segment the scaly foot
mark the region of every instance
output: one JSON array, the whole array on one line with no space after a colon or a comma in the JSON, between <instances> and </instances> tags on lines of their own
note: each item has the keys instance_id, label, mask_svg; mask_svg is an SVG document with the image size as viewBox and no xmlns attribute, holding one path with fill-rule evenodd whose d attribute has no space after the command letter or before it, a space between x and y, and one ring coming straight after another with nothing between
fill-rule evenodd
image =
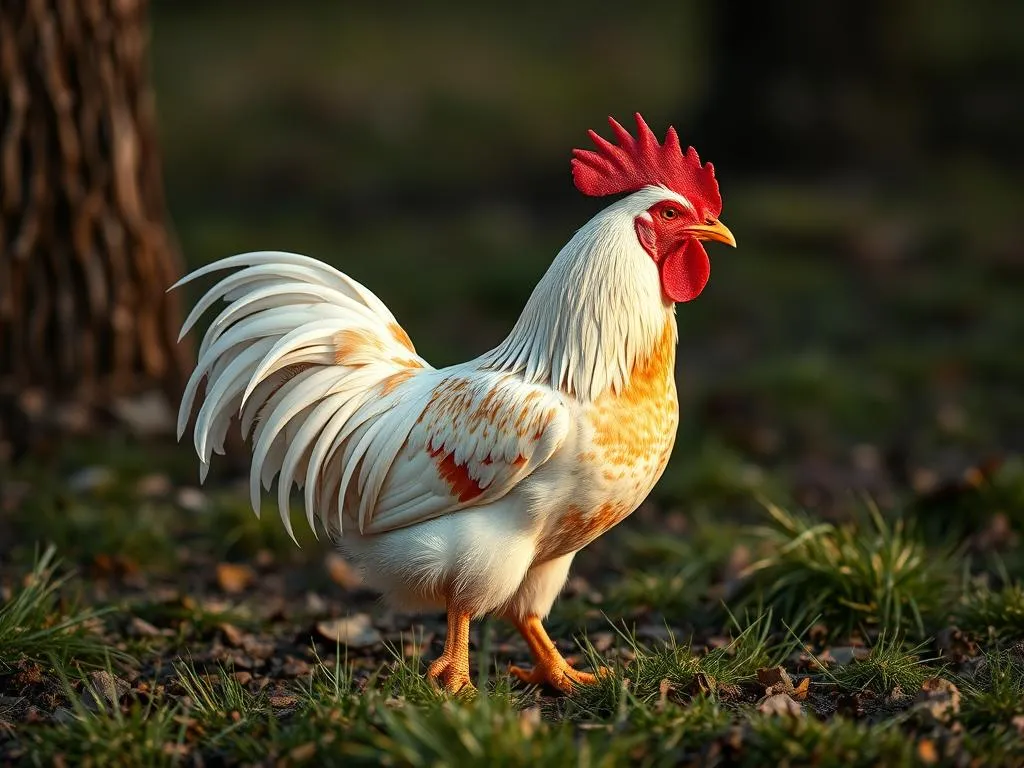
<instances>
[{"instance_id":1,"label":"scaly foot","mask_svg":"<svg viewBox=\"0 0 1024 768\"><path fill-rule=\"evenodd\" d=\"M576 685L592 685L597 683L602 676L610 673L607 667L600 667L595 674L577 670L558 652L539 619L535 614L522 619L512 619L526 641L535 660L535 667L531 670L526 670L517 666L511 666L509 672L520 680L529 684L547 684L565 693L571 692Z\"/></svg>"},{"instance_id":2,"label":"scaly foot","mask_svg":"<svg viewBox=\"0 0 1024 768\"><path fill-rule=\"evenodd\" d=\"M469 674L469 635L470 615L449 605L447 620L448 628L444 649L440 657L429 666L426 678L433 684L444 689L447 693L454 694L474 689Z\"/></svg>"},{"instance_id":3,"label":"scaly foot","mask_svg":"<svg viewBox=\"0 0 1024 768\"><path fill-rule=\"evenodd\" d=\"M468 659L465 664L445 652L429 666L427 673L427 679L436 686L443 689L450 694L457 694L464 691L470 691L475 690L469 674Z\"/></svg>"}]
</instances>

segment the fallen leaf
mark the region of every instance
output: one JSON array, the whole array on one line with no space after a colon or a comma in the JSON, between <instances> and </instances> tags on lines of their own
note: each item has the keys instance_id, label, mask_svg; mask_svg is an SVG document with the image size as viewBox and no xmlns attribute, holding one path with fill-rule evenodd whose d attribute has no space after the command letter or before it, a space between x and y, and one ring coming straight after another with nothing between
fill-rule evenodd
<instances>
[{"instance_id":1,"label":"fallen leaf","mask_svg":"<svg viewBox=\"0 0 1024 768\"><path fill-rule=\"evenodd\" d=\"M90 685L84 687L82 700L84 705L89 709L93 711L105 710L118 705L121 699L130 689L130 684L105 670L97 670L89 675Z\"/></svg>"},{"instance_id":2,"label":"fallen leaf","mask_svg":"<svg viewBox=\"0 0 1024 768\"><path fill-rule=\"evenodd\" d=\"M363 581L358 571L343 557L338 553L334 552L330 552L325 559L326 566L331 579L336 583L346 589L355 589L361 586Z\"/></svg>"},{"instance_id":3,"label":"fallen leaf","mask_svg":"<svg viewBox=\"0 0 1024 768\"><path fill-rule=\"evenodd\" d=\"M780 666L769 668L761 668L756 671L758 682L772 693L788 693L794 690L793 684L791 679L787 672Z\"/></svg>"},{"instance_id":4,"label":"fallen leaf","mask_svg":"<svg viewBox=\"0 0 1024 768\"><path fill-rule=\"evenodd\" d=\"M152 624L138 617L132 617L129 623L128 629L130 634L143 637L157 637L162 635L162 631Z\"/></svg>"},{"instance_id":5,"label":"fallen leaf","mask_svg":"<svg viewBox=\"0 0 1024 768\"><path fill-rule=\"evenodd\" d=\"M971 639L966 633L954 626L945 628L939 631L936 637L936 645L942 655L950 658L957 664L963 663L966 659L976 657L980 650L978 644Z\"/></svg>"},{"instance_id":6,"label":"fallen leaf","mask_svg":"<svg viewBox=\"0 0 1024 768\"><path fill-rule=\"evenodd\" d=\"M776 694L766 698L758 706L759 711L768 715L793 717L798 718L803 716L803 712L802 707L789 696L785 694Z\"/></svg>"},{"instance_id":7,"label":"fallen leaf","mask_svg":"<svg viewBox=\"0 0 1024 768\"><path fill-rule=\"evenodd\" d=\"M224 635L229 644L235 647L242 646L245 638L244 633L238 627L226 622L218 624L219 628Z\"/></svg>"},{"instance_id":8,"label":"fallen leaf","mask_svg":"<svg viewBox=\"0 0 1024 768\"><path fill-rule=\"evenodd\" d=\"M317 746L316 742L309 742L295 747L290 750L288 754L289 758L295 762L305 762L313 758L316 754L317 750Z\"/></svg>"},{"instance_id":9,"label":"fallen leaf","mask_svg":"<svg viewBox=\"0 0 1024 768\"><path fill-rule=\"evenodd\" d=\"M668 699L669 695L672 690L672 686L671 681L666 678L661 680L659 686L659 698L657 703L655 706L656 711L661 712L665 709L668 703Z\"/></svg>"},{"instance_id":10,"label":"fallen leaf","mask_svg":"<svg viewBox=\"0 0 1024 768\"><path fill-rule=\"evenodd\" d=\"M519 722L522 735L527 739L531 737L539 726L541 722L541 710L539 706L532 706L521 711L519 715Z\"/></svg>"},{"instance_id":11,"label":"fallen leaf","mask_svg":"<svg viewBox=\"0 0 1024 768\"><path fill-rule=\"evenodd\" d=\"M224 563L219 563L216 568L216 578L221 589L227 593L236 594L243 591L255 582L256 575L252 568L244 564Z\"/></svg>"},{"instance_id":12,"label":"fallen leaf","mask_svg":"<svg viewBox=\"0 0 1024 768\"><path fill-rule=\"evenodd\" d=\"M329 640L354 648L361 648L375 645L381 642L381 634L372 626L370 618L367 614L359 613L348 617L330 620L317 623L316 628L320 635Z\"/></svg>"},{"instance_id":13,"label":"fallen leaf","mask_svg":"<svg viewBox=\"0 0 1024 768\"><path fill-rule=\"evenodd\" d=\"M1017 715L1012 718L1011 723L1013 726L1021 736L1024 736L1024 715Z\"/></svg>"},{"instance_id":14,"label":"fallen leaf","mask_svg":"<svg viewBox=\"0 0 1024 768\"><path fill-rule=\"evenodd\" d=\"M930 739L924 738L919 741L917 745L917 755L922 762L929 765L936 764L939 760L939 755L934 742Z\"/></svg>"},{"instance_id":15,"label":"fallen leaf","mask_svg":"<svg viewBox=\"0 0 1024 768\"><path fill-rule=\"evenodd\" d=\"M947 723L955 717L960 711L960 693L957 687L951 682L943 678L934 677L928 679L923 682L917 696L914 710L923 715L926 720L941 724Z\"/></svg>"},{"instance_id":16,"label":"fallen leaf","mask_svg":"<svg viewBox=\"0 0 1024 768\"><path fill-rule=\"evenodd\" d=\"M805 676L794 689L792 693L793 698L798 701L803 701L807 698L809 690L810 678Z\"/></svg>"}]
</instances>

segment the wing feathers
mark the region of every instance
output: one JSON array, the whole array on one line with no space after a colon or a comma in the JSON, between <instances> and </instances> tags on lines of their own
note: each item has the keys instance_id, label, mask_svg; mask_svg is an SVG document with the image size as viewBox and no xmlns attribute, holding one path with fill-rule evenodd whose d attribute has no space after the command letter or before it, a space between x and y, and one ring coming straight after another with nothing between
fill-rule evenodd
<instances>
[{"instance_id":1,"label":"wing feathers","mask_svg":"<svg viewBox=\"0 0 1024 768\"><path fill-rule=\"evenodd\" d=\"M480 370L472 363L437 372L418 356L388 308L366 288L335 269L310 258L283 252L257 252L230 257L193 272L176 285L222 270L237 270L219 280L200 300L182 325L183 336L220 300L227 302L205 331L195 371L189 379L178 416L179 438L187 425L201 383L207 379L206 394L197 416L193 436L204 480L213 453L220 453L230 421L238 416L243 435L254 443L249 488L253 510L259 515L262 491L278 481L276 504L286 531L295 539L290 517L291 486L302 488L307 523L314 532L317 513L328 531L329 509L337 510L339 532L347 520L368 534L405 526L459 509L497 501L550 458L564 440L570 428L570 408L561 395L545 387L525 384L520 375ZM536 363L523 352L521 364L527 367Z\"/></svg>"}]
</instances>

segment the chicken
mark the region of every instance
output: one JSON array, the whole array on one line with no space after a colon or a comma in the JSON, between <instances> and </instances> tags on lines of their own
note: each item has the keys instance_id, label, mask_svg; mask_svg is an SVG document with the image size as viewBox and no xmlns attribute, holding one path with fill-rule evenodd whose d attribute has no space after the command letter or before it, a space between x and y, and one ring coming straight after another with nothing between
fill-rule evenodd
<instances>
[{"instance_id":1,"label":"chicken","mask_svg":"<svg viewBox=\"0 0 1024 768\"><path fill-rule=\"evenodd\" d=\"M303 490L306 520L316 534L316 516L373 587L403 610L446 610L448 630L443 652L428 668L428 678L452 693L469 687L470 620L490 613L510 620L524 637L536 664L531 670L510 668L518 679L567 691L598 678L575 668L558 652L542 623L565 582L575 553L625 518L639 505L665 470L679 421L674 368L677 333L674 304L697 298L709 278L709 261L701 240L736 245L730 231L718 221L722 205L712 164L702 165L692 147L684 153L672 127L661 144L638 113L636 138L610 117L616 144L589 131L597 151L575 150L571 165L576 187L589 196L625 195L594 216L564 246L533 292L512 331L496 348L466 363L436 370L417 354L409 337L383 303L359 282L312 258L284 252L256 252L225 258L187 275L178 285L220 270L237 269L203 296L184 323L182 336L221 298L227 303L208 328L181 404L177 433L184 434L203 379L207 385L193 430L204 480L214 452L222 454L229 423L238 415L242 433L252 440L250 491L253 510L260 514L261 486L270 491L276 476L280 519L294 540L289 503L293 483Z\"/></svg>"}]
</instances>

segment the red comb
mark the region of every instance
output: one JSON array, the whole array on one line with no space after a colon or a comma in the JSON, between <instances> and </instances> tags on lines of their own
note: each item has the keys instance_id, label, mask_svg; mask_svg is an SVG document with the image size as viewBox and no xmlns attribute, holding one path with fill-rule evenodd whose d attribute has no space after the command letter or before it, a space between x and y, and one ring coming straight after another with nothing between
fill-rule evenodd
<instances>
[{"instance_id":1,"label":"red comb","mask_svg":"<svg viewBox=\"0 0 1024 768\"><path fill-rule=\"evenodd\" d=\"M618 144L612 144L590 129L588 133L598 151L573 149L572 172L576 187L583 193L590 196L601 196L637 191L649 185L663 185L692 202L696 208L716 217L721 213L722 203L712 163L702 165L695 149L689 147L684 155L675 127L669 127L664 143L660 143L640 114L635 113L638 134L636 139L614 119L608 118Z\"/></svg>"}]
</instances>

